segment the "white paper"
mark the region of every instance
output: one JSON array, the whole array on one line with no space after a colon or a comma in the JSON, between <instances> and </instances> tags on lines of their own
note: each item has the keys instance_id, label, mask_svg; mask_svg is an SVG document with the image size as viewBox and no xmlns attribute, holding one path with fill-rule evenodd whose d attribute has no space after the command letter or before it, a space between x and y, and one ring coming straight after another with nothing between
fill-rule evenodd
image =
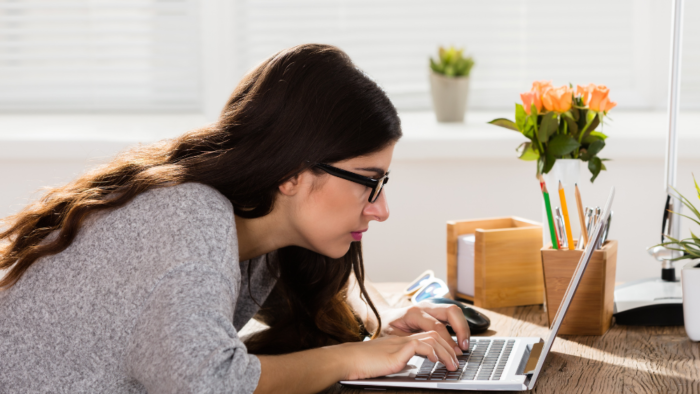
<instances>
[{"instance_id":1,"label":"white paper","mask_svg":"<svg viewBox=\"0 0 700 394\"><path fill-rule=\"evenodd\" d=\"M475 292L474 289L475 284L474 277L474 272L475 234L466 234L458 237L457 246L457 292L473 297Z\"/></svg>"}]
</instances>

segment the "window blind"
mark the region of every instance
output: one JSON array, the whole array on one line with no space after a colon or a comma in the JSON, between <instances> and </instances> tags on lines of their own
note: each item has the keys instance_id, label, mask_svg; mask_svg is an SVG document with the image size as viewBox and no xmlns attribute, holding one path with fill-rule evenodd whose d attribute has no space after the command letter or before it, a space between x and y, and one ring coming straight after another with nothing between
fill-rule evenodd
<instances>
[{"instance_id":1,"label":"window blind","mask_svg":"<svg viewBox=\"0 0 700 394\"><path fill-rule=\"evenodd\" d=\"M0 0L0 111L166 111L199 109L200 94L198 17L196 0Z\"/></svg>"},{"instance_id":2,"label":"window blind","mask_svg":"<svg viewBox=\"0 0 700 394\"><path fill-rule=\"evenodd\" d=\"M274 52L299 43L318 42L336 45L347 52L355 62L382 85L399 109L407 110L431 108L428 75L428 56L436 56L439 45L453 45L464 48L476 61L470 80L469 107L479 109L511 109L520 92L528 91L533 80L551 79L556 86L564 84L606 84L611 90L611 97L622 108L633 109L666 107L671 5L666 2L623 0L616 1L592 0L584 2L545 0L502 0L491 2L472 0L436 0L430 1L396 0L238 0L236 4L240 74ZM700 108L700 26L691 23L695 15L700 15L700 3L686 2L684 43L683 47L682 108ZM664 39L654 39L660 33Z\"/></svg>"}]
</instances>

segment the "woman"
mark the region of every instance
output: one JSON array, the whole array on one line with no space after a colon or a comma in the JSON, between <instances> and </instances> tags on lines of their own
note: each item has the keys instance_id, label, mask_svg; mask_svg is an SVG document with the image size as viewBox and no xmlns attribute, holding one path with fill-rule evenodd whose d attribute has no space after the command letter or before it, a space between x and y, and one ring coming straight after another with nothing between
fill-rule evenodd
<instances>
[{"instance_id":1,"label":"woman","mask_svg":"<svg viewBox=\"0 0 700 394\"><path fill-rule=\"evenodd\" d=\"M131 150L71 183L49 191L42 199L6 221L6 228L0 235L0 269L8 270L0 285L0 386L15 392L57 391L78 392L316 392L337 381L386 375L401 370L415 353L456 368L455 355L468 348L469 331L459 307L426 305L392 310L365 281L360 240L370 221L384 221L390 216L384 189L395 143L401 135L398 113L380 88L353 65L345 53L328 45L302 45L277 53L250 72L235 89L217 123L175 139ZM271 327L244 340L236 333L255 314ZM443 324L449 322L457 332L459 346L452 340ZM363 334L371 332L373 341L361 342Z\"/></svg>"}]
</instances>

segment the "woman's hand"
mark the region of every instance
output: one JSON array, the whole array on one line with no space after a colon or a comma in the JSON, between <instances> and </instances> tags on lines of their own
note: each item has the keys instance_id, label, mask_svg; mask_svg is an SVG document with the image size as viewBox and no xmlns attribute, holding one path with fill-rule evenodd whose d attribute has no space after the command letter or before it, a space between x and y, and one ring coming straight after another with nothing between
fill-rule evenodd
<instances>
[{"instance_id":1,"label":"woman's hand","mask_svg":"<svg viewBox=\"0 0 700 394\"><path fill-rule=\"evenodd\" d=\"M383 376L396 373L402 370L414 355L424 356L434 362L440 361L451 371L457 370L458 362L453 349L451 345L447 343L441 335L434 331L430 331L401 337L396 336L384 337L362 342L349 342L337 346L349 362L346 380L355 380Z\"/></svg>"},{"instance_id":2,"label":"woman's hand","mask_svg":"<svg viewBox=\"0 0 700 394\"><path fill-rule=\"evenodd\" d=\"M436 331L441 337L457 355L463 355L462 350L468 350L470 333L469 327L461 309L457 305L445 304L434 304L427 301L423 301L417 305L403 308L389 308L381 311L382 327L381 336L392 335L405 337L418 332ZM458 343L455 343L445 326L446 322L450 324L458 339Z\"/></svg>"}]
</instances>

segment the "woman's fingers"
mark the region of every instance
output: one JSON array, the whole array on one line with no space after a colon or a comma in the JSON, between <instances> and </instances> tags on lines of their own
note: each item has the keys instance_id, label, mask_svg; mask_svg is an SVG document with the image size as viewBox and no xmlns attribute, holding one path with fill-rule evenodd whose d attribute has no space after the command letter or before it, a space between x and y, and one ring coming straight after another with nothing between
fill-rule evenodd
<instances>
[{"instance_id":1,"label":"woman's fingers","mask_svg":"<svg viewBox=\"0 0 700 394\"><path fill-rule=\"evenodd\" d=\"M433 304L426 301L421 303L421 308L430 315L440 322L450 324L456 335L458 340L456 344L454 342L446 329L441 335L447 335L448 343L453 344L463 350L469 350L469 342L470 332L468 324L461 309L456 305L445 305Z\"/></svg>"},{"instance_id":2,"label":"woman's fingers","mask_svg":"<svg viewBox=\"0 0 700 394\"><path fill-rule=\"evenodd\" d=\"M416 322L421 330L426 331L436 331L444 340L447 346L454 352L456 347L458 350L458 354L462 355L461 347L454 341L443 323L432 314L433 312L431 308L423 308L421 311L422 315ZM439 309L445 309L444 307Z\"/></svg>"},{"instance_id":3,"label":"woman's fingers","mask_svg":"<svg viewBox=\"0 0 700 394\"><path fill-rule=\"evenodd\" d=\"M431 331L412 335L411 338L416 338L427 345L431 347L438 358L449 370L456 370L458 367L458 362L453 349L436 331Z\"/></svg>"}]
</instances>

